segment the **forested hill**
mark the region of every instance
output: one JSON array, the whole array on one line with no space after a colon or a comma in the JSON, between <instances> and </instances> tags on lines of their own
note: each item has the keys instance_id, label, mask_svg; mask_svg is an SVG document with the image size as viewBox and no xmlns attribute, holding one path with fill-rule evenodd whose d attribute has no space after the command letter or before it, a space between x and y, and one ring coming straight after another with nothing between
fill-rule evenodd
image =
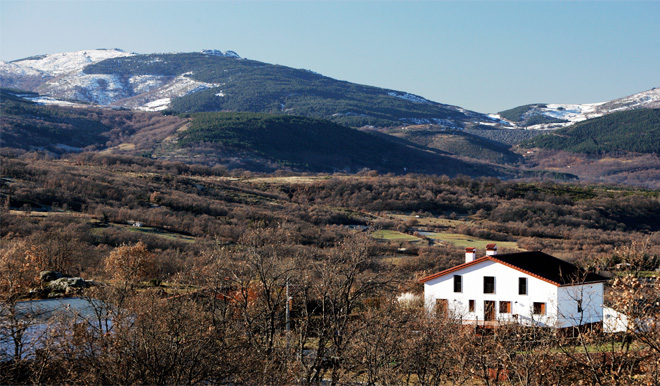
<instances>
[{"instance_id":1,"label":"forested hill","mask_svg":"<svg viewBox=\"0 0 660 386\"><path fill-rule=\"evenodd\" d=\"M614 113L601 117L593 119L544 135L536 137L521 144L527 147L537 147L595 155L616 152L653 153L660 154L660 109L641 109Z\"/></svg>"},{"instance_id":2,"label":"forested hill","mask_svg":"<svg viewBox=\"0 0 660 386\"><path fill-rule=\"evenodd\" d=\"M137 145L135 149L143 152L154 147L187 121L177 116L168 116L157 113L87 107L80 108L46 105L33 102L29 98L36 98L39 94L0 88L0 146L31 151L36 150L47 151L53 154L59 154L84 150L90 151L101 150L127 142Z\"/></svg>"},{"instance_id":3,"label":"forested hill","mask_svg":"<svg viewBox=\"0 0 660 386\"><path fill-rule=\"evenodd\" d=\"M215 113L191 114L192 121L188 129L177 133L176 150L169 148L170 154L188 156L205 157L207 163L231 164L232 160L240 160L243 165L230 165L259 170L253 163L262 165L262 169L285 167L301 170L330 172L335 171L356 172L364 168L400 174L410 172L455 175L460 173L468 175L498 175L495 169L487 165L472 164L452 158L439 152L417 146L410 146L323 120L296 116L253 113Z\"/></svg>"},{"instance_id":4,"label":"forested hill","mask_svg":"<svg viewBox=\"0 0 660 386\"><path fill-rule=\"evenodd\" d=\"M410 172L452 175L463 174L473 176L505 176L510 173L496 166L456 159L441 151L356 130L326 120L288 115L275 115L260 113L198 113L178 115L164 115L159 113L95 108L78 108L41 105L28 100L38 95L0 88L0 146L30 151L45 150L53 154L81 151L102 151L170 160L258 171L272 171L283 168L297 171L326 172L342 171L357 172L365 168L387 173L405 174Z\"/></svg>"},{"instance_id":5,"label":"forested hill","mask_svg":"<svg viewBox=\"0 0 660 386\"><path fill-rule=\"evenodd\" d=\"M437 103L403 92L362 85L336 80L307 70L297 69L250 60L197 53L181 53L177 54L154 54L112 58L87 66L84 70L85 74L101 74L118 76L125 79L140 76L161 76L173 77L182 76L205 84L208 88L188 94L172 100L171 109L177 112L231 111L278 113L322 118L353 127L368 125L386 126L410 123L440 123L452 127L463 127L466 122L477 121L492 121L487 116L452 106Z\"/></svg>"}]
</instances>

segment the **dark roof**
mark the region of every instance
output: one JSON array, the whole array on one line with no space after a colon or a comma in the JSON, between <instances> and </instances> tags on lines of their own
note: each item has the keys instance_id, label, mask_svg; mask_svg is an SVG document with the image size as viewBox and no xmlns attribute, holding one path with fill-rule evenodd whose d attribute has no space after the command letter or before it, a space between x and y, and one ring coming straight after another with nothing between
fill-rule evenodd
<instances>
[{"instance_id":1,"label":"dark roof","mask_svg":"<svg viewBox=\"0 0 660 386\"><path fill-rule=\"evenodd\" d=\"M500 263L555 285L560 286L607 281L607 278L597 274L584 271L575 265L539 251L527 252L504 254L483 257L467 263L462 264L441 272L423 278L419 281L425 282L475 264L488 260Z\"/></svg>"}]
</instances>

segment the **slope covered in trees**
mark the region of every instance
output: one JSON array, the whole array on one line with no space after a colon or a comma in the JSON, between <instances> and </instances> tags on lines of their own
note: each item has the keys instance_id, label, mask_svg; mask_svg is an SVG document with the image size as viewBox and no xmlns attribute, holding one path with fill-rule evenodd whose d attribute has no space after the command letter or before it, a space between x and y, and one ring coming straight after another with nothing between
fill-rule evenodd
<instances>
[{"instance_id":1,"label":"slope covered in trees","mask_svg":"<svg viewBox=\"0 0 660 386\"><path fill-rule=\"evenodd\" d=\"M188 129L178 133L178 146L193 153L199 153L199 149L210 157L234 158L239 156L253 160L264 159L264 163L271 163L276 167L288 167L299 170L322 171L330 171L343 170L356 172L364 168L397 173L418 172L453 175L460 173L472 175L494 174L496 170L486 165L481 167L433 152L429 149L410 146L323 120L295 116L248 113L201 113L192 115L192 123Z\"/></svg>"},{"instance_id":2,"label":"slope covered in trees","mask_svg":"<svg viewBox=\"0 0 660 386\"><path fill-rule=\"evenodd\" d=\"M60 154L72 151L89 150L99 150L118 145L131 138L137 142L140 148L149 148L183 124L183 119L173 116L164 116L158 113L150 113L134 111L94 108L78 108L43 105L31 101L26 97L36 97L38 94L15 90L0 89L0 146L28 150L46 150L52 153Z\"/></svg>"},{"instance_id":3,"label":"slope covered in trees","mask_svg":"<svg viewBox=\"0 0 660 386\"><path fill-rule=\"evenodd\" d=\"M447 153L462 157L480 159L499 164L514 164L521 161L522 157L511 151L511 146L495 139L487 138L489 131L505 131L497 129L490 130L476 129L454 130L431 125L417 125L400 128L380 129L379 131L404 140Z\"/></svg>"},{"instance_id":4,"label":"slope covered in trees","mask_svg":"<svg viewBox=\"0 0 660 386\"><path fill-rule=\"evenodd\" d=\"M520 145L528 147L536 147L595 155L620 152L651 153L660 153L660 142L656 139L660 138L660 109L642 109L614 113L601 117L588 120L546 135L536 137Z\"/></svg>"},{"instance_id":5,"label":"slope covered in trees","mask_svg":"<svg viewBox=\"0 0 660 386\"><path fill-rule=\"evenodd\" d=\"M172 109L177 112L228 111L280 113L322 118L353 127L368 125L386 126L400 124L402 120L447 120L456 122L467 121L472 117L456 108L428 101L415 101L404 93L332 79L310 71L248 60L207 55L200 53L162 54L142 55L107 60L85 67L86 74L117 74L121 76L150 75L176 76L185 74L192 79L218 85L218 87L194 93L175 99L172 104Z\"/></svg>"}]
</instances>

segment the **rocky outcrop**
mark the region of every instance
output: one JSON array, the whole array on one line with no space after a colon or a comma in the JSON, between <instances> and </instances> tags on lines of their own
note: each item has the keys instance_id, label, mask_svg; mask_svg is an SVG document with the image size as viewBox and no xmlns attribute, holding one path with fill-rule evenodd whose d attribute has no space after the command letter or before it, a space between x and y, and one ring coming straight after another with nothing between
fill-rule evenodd
<instances>
[{"instance_id":1,"label":"rocky outcrop","mask_svg":"<svg viewBox=\"0 0 660 386\"><path fill-rule=\"evenodd\" d=\"M87 281L80 277L71 277L55 271L43 271L40 273L40 277L42 284L42 289L37 293L36 291L33 293L43 295L42 297L55 297L80 294L85 288L98 285L98 283L91 281Z\"/></svg>"},{"instance_id":2,"label":"rocky outcrop","mask_svg":"<svg viewBox=\"0 0 660 386\"><path fill-rule=\"evenodd\" d=\"M58 292L69 292L73 289L83 289L89 287L85 280L79 277L75 277L67 278L63 277L48 283L48 287L51 291Z\"/></svg>"},{"instance_id":3,"label":"rocky outcrop","mask_svg":"<svg viewBox=\"0 0 660 386\"><path fill-rule=\"evenodd\" d=\"M52 271L43 271L41 272L40 273L40 279L41 283L48 283L64 277L64 275L58 272Z\"/></svg>"}]
</instances>

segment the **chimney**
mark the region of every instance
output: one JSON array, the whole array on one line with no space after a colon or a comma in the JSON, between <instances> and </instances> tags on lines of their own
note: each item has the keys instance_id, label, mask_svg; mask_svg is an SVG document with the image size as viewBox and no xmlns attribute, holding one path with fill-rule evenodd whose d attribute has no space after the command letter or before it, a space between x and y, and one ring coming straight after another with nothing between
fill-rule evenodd
<instances>
[{"instance_id":1,"label":"chimney","mask_svg":"<svg viewBox=\"0 0 660 386\"><path fill-rule=\"evenodd\" d=\"M472 247L466 247L465 252L465 263L468 263L475 260L476 258L476 248Z\"/></svg>"},{"instance_id":2,"label":"chimney","mask_svg":"<svg viewBox=\"0 0 660 386\"><path fill-rule=\"evenodd\" d=\"M486 249L486 255L488 256L492 256L497 255L497 248L496 244L492 243L493 244L487 244Z\"/></svg>"}]
</instances>

